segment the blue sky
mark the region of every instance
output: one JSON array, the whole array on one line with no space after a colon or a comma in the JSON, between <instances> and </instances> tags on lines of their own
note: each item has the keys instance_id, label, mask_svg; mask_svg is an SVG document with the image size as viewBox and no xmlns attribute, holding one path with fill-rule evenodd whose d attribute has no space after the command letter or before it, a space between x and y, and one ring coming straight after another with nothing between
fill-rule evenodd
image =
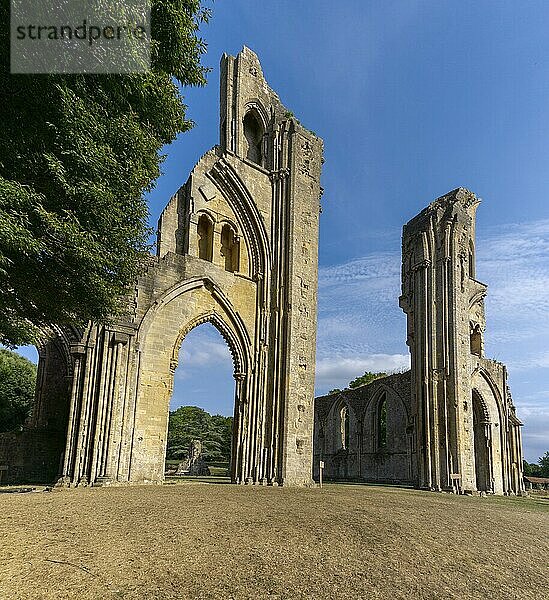
<instances>
[{"instance_id":1,"label":"blue sky","mask_svg":"<svg viewBox=\"0 0 549 600\"><path fill-rule=\"evenodd\" d=\"M154 225L166 201L186 179L196 160L218 140L219 61L222 53L236 54L245 43L259 55L267 80L290 111L325 140L323 213L321 217L317 392L343 386L365 370L399 369L408 365L404 316L398 307L401 226L435 198L460 185L469 188L482 198L477 224L478 278L488 284L486 354L509 365L511 389L524 427L525 458L533 462L549 448L549 207L547 199L549 166L549 4L545 1L375 1L219 0L213 3L213 19L202 31L209 48L204 63L212 68L207 88L183 90L189 116L197 125L166 149L164 172L150 198L151 221ZM197 404L213 412L232 414L232 387L230 355L213 327L202 326L190 334L183 344L172 405Z\"/></svg>"}]
</instances>

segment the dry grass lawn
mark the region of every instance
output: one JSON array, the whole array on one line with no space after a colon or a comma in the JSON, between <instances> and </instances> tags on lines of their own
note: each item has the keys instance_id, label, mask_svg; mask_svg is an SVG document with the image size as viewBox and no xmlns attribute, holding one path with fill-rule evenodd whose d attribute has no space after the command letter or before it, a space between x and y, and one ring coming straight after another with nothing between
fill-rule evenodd
<instances>
[{"instance_id":1,"label":"dry grass lawn","mask_svg":"<svg viewBox=\"0 0 549 600\"><path fill-rule=\"evenodd\" d=\"M549 501L541 499L464 497L373 486L330 485L321 490L249 487L213 484L190 483L159 487L101 488L18 494L0 494L0 598L12 600L32 598L79 599L171 599L206 598L233 599L456 598L462 599L549 598Z\"/></svg>"}]
</instances>

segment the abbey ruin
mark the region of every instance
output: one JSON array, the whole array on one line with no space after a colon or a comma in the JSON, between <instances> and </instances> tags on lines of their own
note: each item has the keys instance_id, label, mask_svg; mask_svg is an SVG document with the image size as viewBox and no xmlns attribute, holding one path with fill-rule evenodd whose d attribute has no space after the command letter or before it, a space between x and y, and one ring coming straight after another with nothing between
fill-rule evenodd
<instances>
[{"instance_id":1,"label":"abbey ruin","mask_svg":"<svg viewBox=\"0 0 549 600\"><path fill-rule=\"evenodd\" d=\"M404 226L402 245L402 292L399 304L407 316L407 342L411 355L411 370L379 379L368 385L315 399L315 472L321 459L325 462L325 475L330 478L406 484L438 491L514 494L523 492L521 430L508 386L506 366L484 356L484 334L486 326L484 304L487 286L475 279L475 216L479 201L472 192L459 188L436 200Z\"/></svg>"},{"instance_id":2,"label":"abbey ruin","mask_svg":"<svg viewBox=\"0 0 549 600\"><path fill-rule=\"evenodd\" d=\"M225 339L233 357L235 386L231 481L265 485L312 485L322 459L327 478L402 483L435 490L517 493L522 490L522 457L520 427L507 386L505 366L483 357L485 285L475 280L475 213L478 202L472 193L460 188L437 200L404 227L401 307L408 316L408 340L412 361L411 372L389 376L367 386L314 400L319 214L322 141L299 122L266 84L257 56L246 47L235 57L224 55L221 63L220 142L199 160L186 183L169 201L158 222L157 251L135 286L127 316L108 326L90 323L85 327L52 326L40 344L36 397L31 419L24 431L0 434L0 464L8 465L5 481L54 481L67 486L163 482L169 406L181 343L190 330L205 322L213 324Z\"/></svg>"},{"instance_id":3,"label":"abbey ruin","mask_svg":"<svg viewBox=\"0 0 549 600\"><path fill-rule=\"evenodd\" d=\"M266 83L257 56L245 47L237 57L223 56L221 66L220 143L201 158L186 183L169 201L158 222L157 257L151 257L147 272L137 281L128 318L108 327L90 324L84 329L55 327L41 346L36 402L28 431L0 436L0 462L9 465L6 480L56 479L67 485L163 482L169 405L181 341L194 327L210 321L225 338L233 357L235 382L234 423L231 474L233 482L279 485L312 485L311 467L316 325L318 232L322 141L298 123Z\"/></svg>"}]
</instances>

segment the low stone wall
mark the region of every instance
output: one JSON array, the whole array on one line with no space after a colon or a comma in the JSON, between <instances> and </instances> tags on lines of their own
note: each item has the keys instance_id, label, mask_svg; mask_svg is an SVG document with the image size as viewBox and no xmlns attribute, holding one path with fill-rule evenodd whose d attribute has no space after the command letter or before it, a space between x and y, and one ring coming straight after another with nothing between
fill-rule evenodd
<instances>
[{"instance_id":1,"label":"low stone wall","mask_svg":"<svg viewBox=\"0 0 549 600\"><path fill-rule=\"evenodd\" d=\"M60 462L62 458L65 442L65 438L63 434L46 430L25 430L21 432L9 432L0 434L0 467L4 467L1 471L0 484L31 483L54 483L60 472Z\"/></svg>"}]
</instances>

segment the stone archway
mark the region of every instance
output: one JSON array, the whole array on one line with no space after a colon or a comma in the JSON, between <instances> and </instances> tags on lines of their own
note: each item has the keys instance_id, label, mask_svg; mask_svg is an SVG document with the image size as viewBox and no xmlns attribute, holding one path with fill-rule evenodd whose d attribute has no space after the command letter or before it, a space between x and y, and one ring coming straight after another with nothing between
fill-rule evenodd
<instances>
[{"instance_id":1,"label":"stone archway","mask_svg":"<svg viewBox=\"0 0 549 600\"><path fill-rule=\"evenodd\" d=\"M140 361L137 385L137 394L129 470L129 481L161 481L163 477L169 404L173 389L173 379L178 360L179 349L183 340L190 331L201 324L208 322L215 326L226 342L233 358L235 383L234 446L231 476L234 482L240 483L251 477L245 468L246 458L253 454L252 439L248 432L248 425L253 418L249 411L250 363L250 337L244 324L218 289L210 280L197 278L179 285L164 296L147 314L137 335L140 352Z\"/></svg>"},{"instance_id":2,"label":"stone archway","mask_svg":"<svg viewBox=\"0 0 549 600\"><path fill-rule=\"evenodd\" d=\"M0 434L0 463L7 468L2 480L7 483L47 483L55 480L62 471L66 447L67 425L70 413L72 380L74 375L74 363L70 348L80 339L81 332L73 327L51 327L43 329L35 347L38 354L38 364L34 402L30 417L19 430Z\"/></svg>"},{"instance_id":3,"label":"stone archway","mask_svg":"<svg viewBox=\"0 0 549 600\"><path fill-rule=\"evenodd\" d=\"M60 481L64 486L163 482L168 410L180 340L194 327L203 322L212 322L225 338L234 358L236 385L236 423L233 477L234 482L273 485L311 485L316 322L318 234L322 141L298 123L265 82L257 56L245 47L237 57L222 57L221 143L201 157L186 182L168 202L158 221L156 256L151 256L128 301L127 313L106 324L89 323L69 352L74 367L69 381L70 399L65 452ZM250 159L243 118L252 105L262 119L262 138L256 144L261 160Z\"/></svg>"},{"instance_id":4,"label":"stone archway","mask_svg":"<svg viewBox=\"0 0 549 600\"><path fill-rule=\"evenodd\" d=\"M478 491L484 491L489 493L502 494L506 491L505 464L504 456L507 452L505 448L505 415L502 409L497 389L489 374L482 370L476 370L472 377L472 390L471 395L472 411L472 449L473 455L475 484Z\"/></svg>"}]
</instances>

